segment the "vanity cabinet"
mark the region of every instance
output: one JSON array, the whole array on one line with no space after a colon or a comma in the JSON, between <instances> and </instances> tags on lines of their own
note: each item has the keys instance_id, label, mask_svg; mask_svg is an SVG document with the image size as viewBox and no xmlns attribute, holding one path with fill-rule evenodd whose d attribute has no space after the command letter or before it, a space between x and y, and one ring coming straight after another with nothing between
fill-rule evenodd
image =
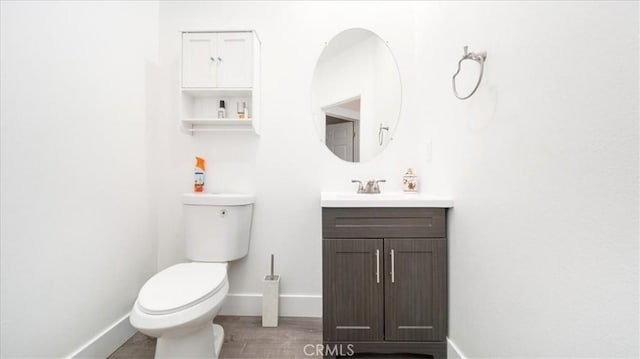
<instances>
[{"instance_id":1,"label":"vanity cabinet","mask_svg":"<svg viewBox=\"0 0 640 359\"><path fill-rule=\"evenodd\" d=\"M355 353L412 353L432 355L437 358L446 358L447 312L447 263L446 208L323 208L323 341L326 347L351 345Z\"/></svg>"},{"instance_id":2,"label":"vanity cabinet","mask_svg":"<svg viewBox=\"0 0 640 359\"><path fill-rule=\"evenodd\" d=\"M213 32L199 31L181 33L180 89L180 120L183 127L187 132L208 131L248 131L259 133L260 85L260 41L255 31L217 31ZM225 101L225 117L219 118L218 112L220 101ZM245 103L249 116L244 119L243 108Z\"/></svg>"}]
</instances>

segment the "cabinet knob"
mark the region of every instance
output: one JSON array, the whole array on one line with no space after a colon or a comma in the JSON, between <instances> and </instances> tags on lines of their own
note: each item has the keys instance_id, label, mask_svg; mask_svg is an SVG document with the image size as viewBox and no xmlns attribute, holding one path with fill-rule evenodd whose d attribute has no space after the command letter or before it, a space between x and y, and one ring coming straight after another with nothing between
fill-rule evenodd
<instances>
[{"instance_id":1,"label":"cabinet knob","mask_svg":"<svg viewBox=\"0 0 640 359\"><path fill-rule=\"evenodd\" d=\"M214 62L217 60L213 57L210 57L210 60Z\"/></svg>"},{"instance_id":2,"label":"cabinet knob","mask_svg":"<svg viewBox=\"0 0 640 359\"><path fill-rule=\"evenodd\" d=\"M222 61L221 57L217 57L217 59L219 62L223 62Z\"/></svg>"}]
</instances>

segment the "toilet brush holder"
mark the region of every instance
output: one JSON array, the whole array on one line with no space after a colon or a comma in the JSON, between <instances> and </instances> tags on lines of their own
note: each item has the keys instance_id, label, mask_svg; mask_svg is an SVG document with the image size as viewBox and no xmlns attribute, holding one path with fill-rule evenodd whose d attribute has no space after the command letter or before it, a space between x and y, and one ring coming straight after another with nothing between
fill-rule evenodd
<instances>
[{"instance_id":1,"label":"toilet brush holder","mask_svg":"<svg viewBox=\"0 0 640 359\"><path fill-rule=\"evenodd\" d=\"M279 307L279 292L280 276L278 275L270 276L272 275L267 275L264 277L263 286L262 311L262 327L278 327Z\"/></svg>"},{"instance_id":2,"label":"toilet brush holder","mask_svg":"<svg viewBox=\"0 0 640 359\"><path fill-rule=\"evenodd\" d=\"M262 314L262 327L278 327L279 305L279 291L280 275L274 275L274 256L272 253L271 258L271 269L270 274L265 276L263 282Z\"/></svg>"}]
</instances>

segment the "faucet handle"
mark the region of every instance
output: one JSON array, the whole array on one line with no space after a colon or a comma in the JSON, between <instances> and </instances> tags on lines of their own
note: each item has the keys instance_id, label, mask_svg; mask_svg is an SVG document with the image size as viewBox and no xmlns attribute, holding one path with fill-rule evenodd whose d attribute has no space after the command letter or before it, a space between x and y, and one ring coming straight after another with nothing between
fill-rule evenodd
<instances>
[{"instance_id":1,"label":"faucet handle","mask_svg":"<svg viewBox=\"0 0 640 359\"><path fill-rule=\"evenodd\" d=\"M352 183L359 183L359 184L358 188L357 193L361 193L364 192L364 189L362 181L358 180L351 180Z\"/></svg>"},{"instance_id":2,"label":"faucet handle","mask_svg":"<svg viewBox=\"0 0 640 359\"><path fill-rule=\"evenodd\" d=\"M384 179L380 179L382 180L375 180L373 187L373 191L376 193L380 193L380 188L379 183L381 182L383 183L387 181Z\"/></svg>"}]
</instances>

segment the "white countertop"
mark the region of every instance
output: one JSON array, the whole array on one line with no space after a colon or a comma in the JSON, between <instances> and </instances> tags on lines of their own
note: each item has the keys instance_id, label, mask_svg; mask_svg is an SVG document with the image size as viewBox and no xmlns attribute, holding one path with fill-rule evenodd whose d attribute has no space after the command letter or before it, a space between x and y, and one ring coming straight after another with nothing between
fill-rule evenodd
<instances>
[{"instance_id":1,"label":"white countertop","mask_svg":"<svg viewBox=\"0 0 640 359\"><path fill-rule=\"evenodd\" d=\"M377 194L360 194L353 192L323 192L321 194L321 206L324 207L388 207L425 207L448 208L453 207L453 200L428 194L416 193L394 192L385 192Z\"/></svg>"}]
</instances>

